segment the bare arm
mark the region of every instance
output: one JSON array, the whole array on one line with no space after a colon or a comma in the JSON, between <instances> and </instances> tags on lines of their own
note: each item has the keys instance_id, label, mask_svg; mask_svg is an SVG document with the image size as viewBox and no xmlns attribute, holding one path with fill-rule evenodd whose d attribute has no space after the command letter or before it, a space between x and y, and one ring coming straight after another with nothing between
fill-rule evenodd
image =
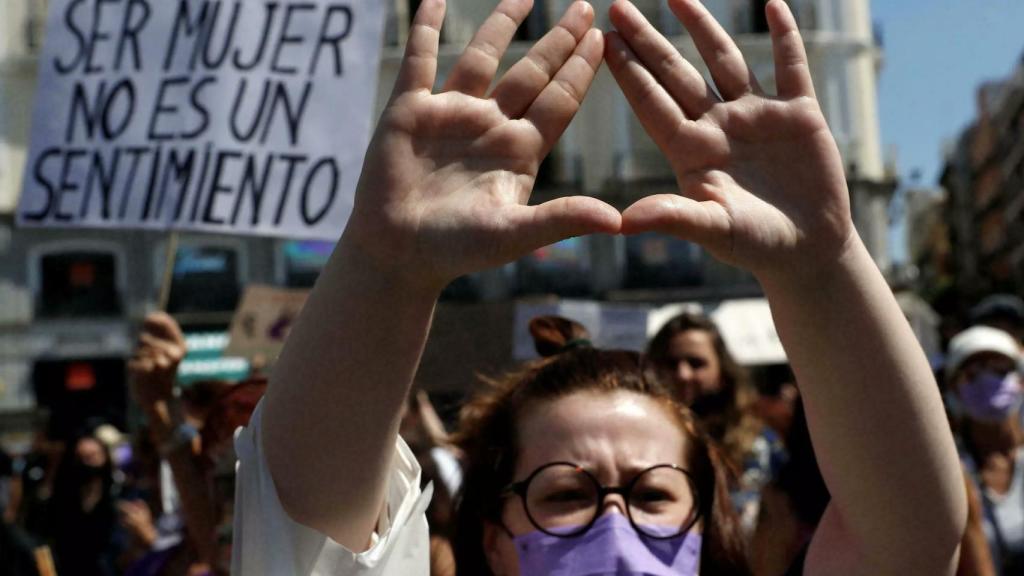
<instances>
[{"instance_id":1,"label":"bare arm","mask_svg":"<svg viewBox=\"0 0 1024 576\"><path fill-rule=\"evenodd\" d=\"M983 529L984 515L983 504L980 491L968 472L964 469L964 481L967 489L968 509L968 515L967 526L962 538L960 559L956 574L960 576L996 576L996 571L989 546Z\"/></svg>"},{"instance_id":2,"label":"bare arm","mask_svg":"<svg viewBox=\"0 0 1024 576\"><path fill-rule=\"evenodd\" d=\"M184 422L172 394L177 368L185 353L185 339L176 321L165 313L152 313L145 319L138 347L129 365L134 393L136 398L147 417L152 441L156 446L171 448L163 456L169 464L181 501L184 519L189 538L201 561L212 564L216 557L216 523L214 506L196 455L190 443L178 443L174 438L174 430Z\"/></svg>"},{"instance_id":3,"label":"bare arm","mask_svg":"<svg viewBox=\"0 0 1024 576\"><path fill-rule=\"evenodd\" d=\"M283 506L295 520L320 531L352 550L365 550L380 514L401 411L427 336L434 304L444 285L463 274L509 262L535 249L570 236L599 232L617 232L622 219L614 209L592 198L564 198L536 206L527 205L539 166L578 108L602 59L603 36L591 28L594 10L583 1L571 6L559 24L489 90L500 58L532 6L530 0L502 0L453 69L441 93L432 93L436 74L438 42L445 9L443 0L425 0L416 15L398 81L369 148L350 222L303 311L276 366L263 411L263 448Z\"/></svg>"},{"instance_id":4,"label":"bare arm","mask_svg":"<svg viewBox=\"0 0 1024 576\"><path fill-rule=\"evenodd\" d=\"M657 230L700 243L720 260L751 270L763 286L805 399L810 431L832 501L815 536L806 565L807 574L951 574L966 515L964 490L952 438L930 368L888 287L854 229L842 161L817 102L801 37L785 1L773 0L766 5L776 61L777 97L766 97L733 41L697 0L669 0L669 5L689 31L713 77L716 91L628 1L613 3L610 17L618 32L609 34L606 60L642 123L671 161L680 187L679 194L645 197L622 213L624 233Z\"/></svg>"}]
</instances>

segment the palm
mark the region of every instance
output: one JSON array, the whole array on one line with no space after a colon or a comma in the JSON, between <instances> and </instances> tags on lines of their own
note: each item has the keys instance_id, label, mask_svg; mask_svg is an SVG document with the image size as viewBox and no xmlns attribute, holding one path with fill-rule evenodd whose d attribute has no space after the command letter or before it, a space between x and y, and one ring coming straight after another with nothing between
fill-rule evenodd
<instances>
[{"instance_id":1,"label":"palm","mask_svg":"<svg viewBox=\"0 0 1024 576\"><path fill-rule=\"evenodd\" d=\"M503 2L453 69L441 94L432 94L437 41L412 38L397 89L380 123L367 158L349 234L367 236L379 258L390 259L400 254L403 262L430 280L441 284L461 274L510 261L534 249L573 235L618 230L620 215L610 207L592 198L564 198L538 206L527 205L539 165L577 110L601 60L604 38L590 27L594 13L584 4L573 5L554 32L544 38L487 93L500 57L516 29L502 27L510 18L519 21L528 14L529 3ZM416 18L443 17L443 10L432 15L428 5ZM431 50L429 59L418 53Z\"/></svg>"},{"instance_id":2,"label":"palm","mask_svg":"<svg viewBox=\"0 0 1024 576\"><path fill-rule=\"evenodd\" d=\"M852 232L847 191L840 156L815 99L793 18L773 7L771 16L777 63L780 98L764 97L734 44L696 2L673 0L672 8L689 29L702 54L716 56L709 64L721 98L708 87L700 75L630 5L618 4L611 15L622 36L610 38L608 60L612 70L648 132L668 157L679 183L680 194L652 196L639 201L623 213L624 231L660 230L699 242L721 259L756 271L795 261L813 264L835 256ZM672 62L674 66L650 64Z\"/></svg>"},{"instance_id":3,"label":"palm","mask_svg":"<svg viewBox=\"0 0 1024 576\"><path fill-rule=\"evenodd\" d=\"M417 258L430 254L444 253L474 269L502 261L514 247L507 245L510 239L499 232L528 200L539 160L542 156L540 137L530 123L508 119L489 101L452 93L439 95L411 95L408 102L397 103L409 107L407 119L385 119L392 131L388 138L392 140L386 148L390 157L382 160L386 165L409 167L393 177L377 200L394 210L388 216L417 243L413 248ZM460 230L459 236L449 235L450 230Z\"/></svg>"}]
</instances>

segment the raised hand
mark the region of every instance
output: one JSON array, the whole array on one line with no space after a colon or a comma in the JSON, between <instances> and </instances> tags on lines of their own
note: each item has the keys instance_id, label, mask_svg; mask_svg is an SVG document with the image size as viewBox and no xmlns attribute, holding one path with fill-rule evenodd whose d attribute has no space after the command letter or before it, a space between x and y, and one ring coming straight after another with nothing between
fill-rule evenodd
<instances>
[{"instance_id":1,"label":"raised hand","mask_svg":"<svg viewBox=\"0 0 1024 576\"><path fill-rule=\"evenodd\" d=\"M670 8L689 31L712 76L717 92L709 86L698 71L626 0L614 2L609 13L617 32L607 34L606 61L646 130L670 160L681 192L677 195L655 195L641 199L623 213L622 232L660 231L699 243L721 260L749 269L757 275L806 270L841 255L854 235L847 187L840 155L816 100L803 44L793 15L784 1L772 0L766 7L774 50L778 97L765 96L734 42L698 0L669 0Z\"/></svg>"},{"instance_id":2,"label":"raised hand","mask_svg":"<svg viewBox=\"0 0 1024 576\"><path fill-rule=\"evenodd\" d=\"M186 345L184 337L178 324L172 317L162 312L153 312L145 318L136 349L128 364L134 396L145 410L151 409L157 402L169 400L172 396L173 387L178 367L186 352Z\"/></svg>"},{"instance_id":3,"label":"raised hand","mask_svg":"<svg viewBox=\"0 0 1024 576\"><path fill-rule=\"evenodd\" d=\"M603 34L592 28L594 9L582 0L571 5L560 22L496 83L488 94L500 60L532 6L532 0L503 0L483 25L449 75L441 93L434 93L439 36L445 12L444 0L425 0L415 16L397 84L370 146L345 239L356 244L359 250L413 282L436 288L465 273L509 262L535 249L568 237L597 232L617 233L622 219L616 209L589 197L560 198L537 206L527 206L539 167L580 106L602 60Z\"/></svg>"}]
</instances>

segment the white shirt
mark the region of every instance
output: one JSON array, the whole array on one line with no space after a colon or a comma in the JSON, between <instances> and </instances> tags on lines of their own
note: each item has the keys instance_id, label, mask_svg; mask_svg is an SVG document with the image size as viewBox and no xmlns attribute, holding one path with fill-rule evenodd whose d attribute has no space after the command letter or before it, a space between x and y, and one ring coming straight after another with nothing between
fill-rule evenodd
<instances>
[{"instance_id":1,"label":"white shirt","mask_svg":"<svg viewBox=\"0 0 1024 576\"><path fill-rule=\"evenodd\" d=\"M231 574L240 576L429 576L429 535L425 512L432 493L432 486L420 491L420 466L402 438L397 440L387 494L387 514L383 515L369 550L356 554L321 533L292 521L282 507L265 461L260 436L262 402L254 412L249 426L236 431L235 448L238 456Z\"/></svg>"}]
</instances>

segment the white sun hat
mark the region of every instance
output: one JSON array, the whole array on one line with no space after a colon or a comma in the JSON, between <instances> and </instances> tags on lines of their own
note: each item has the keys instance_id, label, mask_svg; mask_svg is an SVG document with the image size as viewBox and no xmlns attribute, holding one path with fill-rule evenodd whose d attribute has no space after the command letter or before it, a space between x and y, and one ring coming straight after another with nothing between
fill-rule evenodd
<instances>
[{"instance_id":1,"label":"white sun hat","mask_svg":"<svg viewBox=\"0 0 1024 576\"><path fill-rule=\"evenodd\" d=\"M1014 337L1002 330L986 326L975 326L959 333L950 342L945 369L947 376L954 374L968 358L976 354L985 352L1001 354L1020 364L1022 358L1021 351Z\"/></svg>"}]
</instances>

